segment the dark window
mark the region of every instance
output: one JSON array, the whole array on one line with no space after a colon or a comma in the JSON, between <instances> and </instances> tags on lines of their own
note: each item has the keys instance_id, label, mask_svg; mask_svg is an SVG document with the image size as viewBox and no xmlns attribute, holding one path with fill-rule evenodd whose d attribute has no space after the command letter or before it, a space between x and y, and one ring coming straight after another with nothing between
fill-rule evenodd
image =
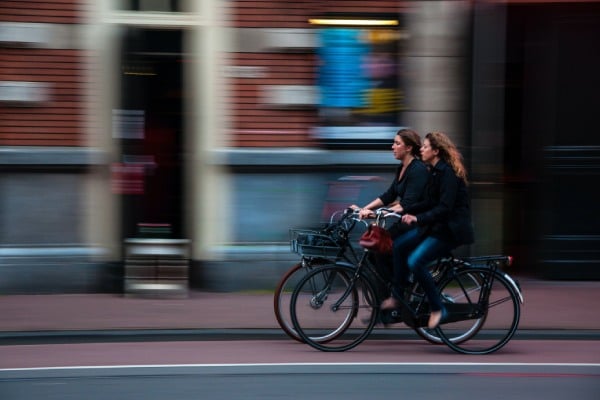
<instances>
[{"instance_id":1,"label":"dark window","mask_svg":"<svg viewBox=\"0 0 600 400\"><path fill-rule=\"evenodd\" d=\"M117 8L120 10L129 11L152 11L175 12L179 12L184 10L181 9L182 5L180 0L122 0L118 2Z\"/></svg>"}]
</instances>

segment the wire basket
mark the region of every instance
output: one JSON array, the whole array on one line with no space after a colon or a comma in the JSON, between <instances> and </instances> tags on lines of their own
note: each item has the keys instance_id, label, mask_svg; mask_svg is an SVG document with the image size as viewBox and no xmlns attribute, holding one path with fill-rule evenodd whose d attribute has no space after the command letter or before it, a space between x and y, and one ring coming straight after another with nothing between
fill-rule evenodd
<instances>
[{"instance_id":1,"label":"wire basket","mask_svg":"<svg viewBox=\"0 0 600 400\"><path fill-rule=\"evenodd\" d=\"M311 229L290 229L290 248L292 252L305 256L331 258L336 258L342 253L342 247L337 244L331 236L324 234L320 231Z\"/></svg>"}]
</instances>

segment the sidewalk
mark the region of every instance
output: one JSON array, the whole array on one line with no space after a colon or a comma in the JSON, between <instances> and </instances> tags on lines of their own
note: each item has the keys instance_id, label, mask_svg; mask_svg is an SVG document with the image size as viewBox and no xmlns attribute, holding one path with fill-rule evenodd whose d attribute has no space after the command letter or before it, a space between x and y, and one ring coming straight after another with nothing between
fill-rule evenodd
<instances>
[{"instance_id":1,"label":"sidewalk","mask_svg":"<svg viewBox=\"0 0 600 400\"><path fill-rule=\"evenodd\" d=\"M274 317L272 293L226 293L190 292L190 296L184 299L130 298L115 294L29 295L0 295L0 332L27 332L50 331L157 329L277 329L278 325ZM519 279L524 297L524 304L519 328L525 330L600 330L600 282L574 282Z\"/></svg>"}]
</instances>

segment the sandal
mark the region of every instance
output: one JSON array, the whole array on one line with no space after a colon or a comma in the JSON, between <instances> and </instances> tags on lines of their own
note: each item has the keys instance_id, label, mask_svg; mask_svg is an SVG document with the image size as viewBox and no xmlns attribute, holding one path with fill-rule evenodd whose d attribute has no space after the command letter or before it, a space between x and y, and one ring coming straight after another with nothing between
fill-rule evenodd
<instances>
[{"instance_id":1,"label":"sandal","mask_svg":"<svg viewBox=\"0 0 600 400\"><path fill-rule=\"evenodd\" d=\"M432 330L438 328L439 325L447 319L448 314L446 309L442 308L441 310L431 312L428 323L428 328Z\"/></svg>"},{"instance_id":2,"label":"sandal","mask_svg":"<svg viewBox=\"0 0 600 400\"><path fill-rule=\"evenodd\" d=\"M389 297L382 302L380 308L382 310L390 310L395 309L399 307L399 302L396 298L392 297Z\"/></svg>"}]
</instances>

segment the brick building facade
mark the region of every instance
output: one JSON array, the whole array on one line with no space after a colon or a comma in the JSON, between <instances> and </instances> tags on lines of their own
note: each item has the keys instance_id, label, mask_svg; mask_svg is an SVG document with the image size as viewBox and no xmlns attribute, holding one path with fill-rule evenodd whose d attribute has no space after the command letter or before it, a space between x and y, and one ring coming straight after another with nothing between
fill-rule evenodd
<instances>
[{"instance_id":1,"label":"brick building facade","mask_svg":"<svg viewBox=\"0 0 600 400\"><path fill-rule=\"evenodd\" d=\"M547 251L574 235L594 244L593 234L580 235L581 229L536 231L530 226L544 226L534 204L526 207L523 220L508 218L527 200L537 199L535 185L562 168L544 169L547 150L577 152L576 147L541 145L522 127L544 118L520 118L533 108L525 95L542 90L518 73L520 67L549 69L516 51L536 37L538 25L549 31L561 21L594 20L598 10L595 2L581 1L575 8L556 2L502 2L434 1L418 2L337 0L259 1L130 0L124 1L49 0L20 2L0 2L0 254L1 290L9 292L121 291L127 239L183 240L189 244L190 285L222 290L269 286L295 260L286 243L287 228L322 219L333 186L352 177L362 177L336 204L368 201L385 187L396 164L389 152L389 141L399 126L412 126L422 133L436 129L446 130L461 147L470 167L474 213L479 235L477 243L464 251L478 254L517 251L524 272L533 272L540 259L563 260L564 256ZM350 68L338 69L352 78L324 82L323 57L333 57L337 46L325 46L331 27L309 23L310 18L377 20L393 19L397 25L391 29L344 25L334 39L365 57L371 56L353 34L370 31L372 48L391 34L400 44L391 64L373 64L380 72L395 64L393 78L361 100L343 86L355 82L365 66L352 52ZM532 145L541 156L531 181L512 173L528 169L523 150ZM576 28L567 28L549 43L545 57L580 34ZM584 256L585 267L571 276L593 277L593 256ZM593 141L583 138L577 143L594 152ZM561 73L561 80L580 85ZM553 213L547 204L544 219ZM329 89L335 96L324 100Z\"/></svg>"}]
</instances>

